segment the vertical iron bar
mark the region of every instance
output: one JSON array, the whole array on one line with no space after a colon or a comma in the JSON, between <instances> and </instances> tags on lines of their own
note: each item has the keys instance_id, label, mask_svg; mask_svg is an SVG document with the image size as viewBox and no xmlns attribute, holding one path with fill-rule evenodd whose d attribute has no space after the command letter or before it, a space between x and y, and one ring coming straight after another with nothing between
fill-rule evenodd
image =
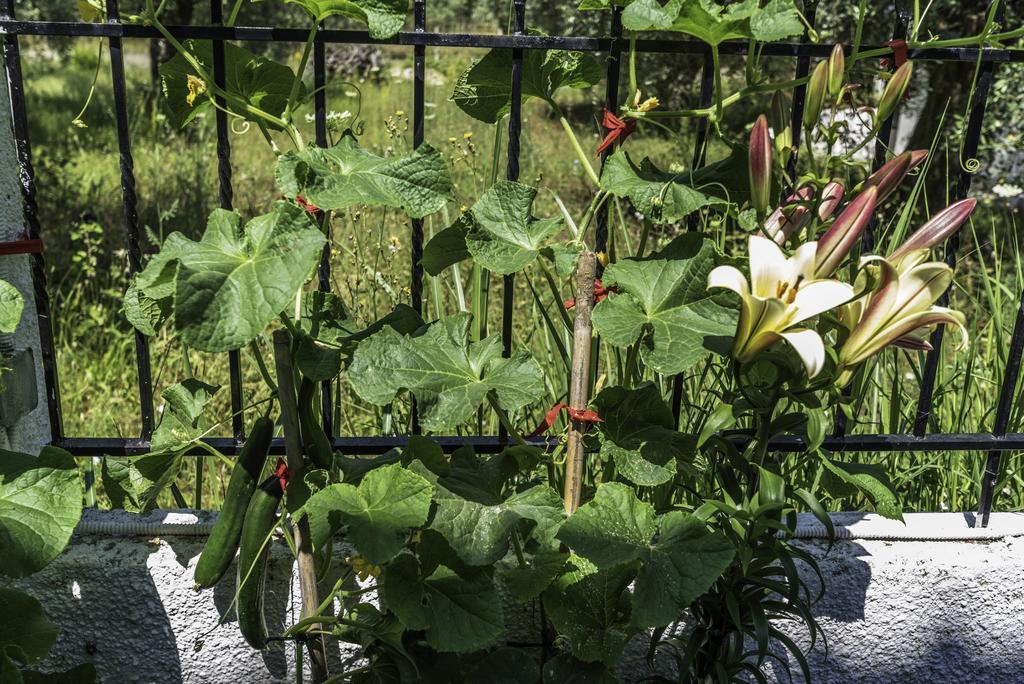
<instances>
[{"instance_id":1,"label":"vertical iron bar","mask_svg":"<svg viewBox=\"0 0 1024 684\"><path fill-rule=\"evenodd\" d=\"M318 39L314 44L313 53L314 85L314 112L315 142L318 147L324 148L328 147L327 124L326 72L326 44ZM331 225L328 215L321 211L318 216L320 225L328 240L323 249L318 267L318 287L321 292L331 292ZM333 438L333 388L331 380L321 382L320 409L323 429L329 438Z\"/></svg>"},{"instance_id":2,"label":"vertical iron bar","mask_svg":"<svg viewBox=\"0 0 1024 684\"><path fill-rule=\"evenodd\" d=\"M1020 373L1022 352L1024 354L1024 291L1022 291L1021 298L1011 340L1010 349L998 400L993 434L998 437L1006 435ZM985 470L983 475L978 517L975 522L975 526L987 527L994 502L996 485L1000 468L1001 452L992 450L988 453Z\"/></svg>"},{"instance_id":3,"label":"vertical iron bar","mask_svg":"<svg viewBox=\"0 0 1024 684\"><path fill-rule=\"evenodd\" d=\"M989 92L994 78L995 62L986 61L980 67L974 101L971 108L960 159L975 160L978 153L983 123ZM920 436L925 434L932 415L933 395L937 377L945 326L939 325L929 338L932 349L928 351L923 374L914 426L914 434ZM953 196L954 202L965 198L970 189L973 174L961 166ZM959 231L947 239L945 254L945 260L951 267L955 265L960 240ZM946 306L948 302L948 292L943 294L937 302L939 306Z\"/></svg>"},{"instance_id":4,"label":"vertical iron bar","mask_svg":"<svg viewBox=\"0 0 1024 684\"><path fill-rule=\"evenodd\" d=\"M425 101L425 56L426 46L417 44L414 48L413 120L413 143L414 149L419 147L424 141ZM423 219L418 218L411 221L411 305L421 316L424 312L423 295L423 270L422 263L424 239ZM426 0L415 0L414 9L414 29L418 34L426 31ZM416 402L414 397L411 405L412 417L412 434L421 434L421 429Z\"/></svg>"},{"instance_id":5,"label":"vertical iron bar","mask_svg":"<svg viewBox=\"0 0 1024 684\"><path fill-rule=\"evenodd\" d=\"M878 170L886 161L887 152L891 148L894 125L899 116L899 108L883 125L876 138L872 167L872 171ZM897 5L893 34L893 40L906 39L911 14ZM869 220L861 239L861 253L869 253L873 248L875 243L874 230L877 223L877 218L874 214ZM834 414L833 437L841 437L846 434L848 423L846 413L838 409ZM852 392L852 386L848 386L842 389L843 397L850 397ZM890 66L890 71L896 71L895 58Z\"/></svg>"},{"instance_id":6,"label":"vertical iron bar","mask_svg":"<svg viewBox=\"0 0 1024 684\"><path fill-rule=\"evenodd\" d=\"M122 198L130 275L135 275L141 268L141 253L138 224L137 201L134 172L134 163L131 147L122 39L116 35L108 38L113 88L115 116L119 152ZM153 409L153 393L148 340L145 335L135 330L135 342L140 400L141 433L144 439L148 439L152 433L154 420ZM119 24L119 17L117 0L107 0L107 23Z\"/></svg>"},{"instance_id":7,"label":"vertical iron bar","mask_svg":"<svg viewBox=\"0 0 1024 684\"><path fill-rule=\"evenodd\" d=\"M705 53L701 73L700 108L708 108L712 103L714 84L714 62L709 48ZM706 152L709 130L709 119L701 117L697 122L695 146L692 159L692 169L696 170L704 166L706 162ZM684 375L680 373L673 377L671 401L671 408L675 424L678 429L681 412ZM692 231L699 227L699 217L696 213L686 218L687 229Z\"/></svg>"},{"instance_id":8,"label":"vertical iron bar","mask_svg":"<svg viewBox=\"0 0 1024 684\"><path fill-rule=\"evenodd\" d=\"M233 175L227 115L223 109L227 106L223 99L218 96L216 100L218 106L215 117L216 125L219 195L219 206L230 211L233 207ZM230 395L232 418L232 433L236 440L244 439L244 422L240 352L235 350L228 352ZM214 82L221 88L225 87L225 47L223 41L216 40L212 44ZM211 0L211 21L213 25L223 25L223 13L222 0Z\"/></svg>"},{"instance_id":9,"label":"vertical iron bar","mask_svg":"<svg viewBox=\"0 0 1024 684\"><path fill-rule=\"evenodd\" d=\"M31 158L31 148L18 35L7 33L2 38L3 54L11 104L12 126L19 165L20 184L26 233L27 239L41 239L41 230L36 199L35 176ZM29 254L30 271L39 335L51 442L56 443L64 438L58 375L52 325L50 315L50 301L46 286L46 271L43 253ZM0 14L11 20L15 19L14 0L0 0Z\"/></svg>"},{"instance_id":10,"label":"vertical iron bar","mask_svg":"<svg viewBox=\"0 0 1024 684\"><path fill-rule=\"evenodd\" d=\"M508 129L507 166L506 178L510 181L518 181L520 174L520 153L522 86L522 65L524 52L522 48L513 48L512 53L511 88L511 98ZM510 274L503 277L502 332L503 356L507 358L511 356L513 311L514 301L514 276ZM525 0L513 0L513 35L525 35ZM499 437L505 440L508 435L503 424L499 430Z\"/></svg>"},{"instance_id":11,"label":"vertical iron bar","mask_svg":"<svg viewBox=\"0 0 1024 684\"><path fill-rule=\"evenodd\" d=\"M787 164L787 173L790 178L795 177L803 129L803 113L807 87L803 84L796 87L793 92L793 99L791 105L791 125L793 145L791 154ZM810 71L810 56L798 56L795 77L799 79L806 77ZM809 0L805 5L804 15L810 27L814 27L818 0ZM805 44L809 41L806 33L800 37L800 45ZM788 196L792 189L788 189L783 192L783 197Z\"/></svg>"},{"instance_id":12,"label":"vertical iron bar","mask_svg":"<svg viewBox=\"0 0 1024 684\"><path fill-rule=\"evenodd\" d=\"M605 109L610 112L616 113L618 108L620 71L622 50L621 43L623 28L621 18L623 9L619 6L614 6L611 21L611 34L612 42L609 51L606 75L606 86ZM608 202L604 202L598 210L596 217L595 248L597 252L607 251L609 212ZM602 171L607 159L613 150L609 148L600 154ZM603 268L598 263L598 274Z\"/></svg>"}]
</instances>

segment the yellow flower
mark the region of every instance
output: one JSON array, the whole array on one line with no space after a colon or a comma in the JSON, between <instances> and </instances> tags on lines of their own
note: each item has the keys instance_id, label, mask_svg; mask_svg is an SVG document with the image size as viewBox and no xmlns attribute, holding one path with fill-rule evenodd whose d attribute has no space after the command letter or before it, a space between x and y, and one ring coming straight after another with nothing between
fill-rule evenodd
<instances>
[{"instance_id":1,"label":"yellow flower","mask_svg":"<svg viewBox=\"0 0 1024 684\"><path fill-rule=\"evenodd\" d=\"M370 577L379 578L382 570L381 567L370 563L364 558L360 556L346 557L346 562L352 567L360 581L365 581Z\"/></svg>"},{"instance_id":2,"label":"yellow flower","mask_svg":"<svg viewBox=\"0 0 1024 684\"><path fill-rule=\"evenodd\" d=\"M825 362L824 344L816 331L795 325L841 305L853 298L853 287L835 280L815 278L816 242L802 244L792 257L787 257L774 241L759 235L750 235L749 240L750 285L737 267L718 266L708 276L708 287L729 289L737 293L741 301L740 315L732 351L732 357L743 364L754 360L759 353L782 339L790 344L802 359L810 378L818 374Z\"/></svg>"},{"instance_id":3,"label":"yellow flower","mask_svg":"<svg viewBox=\"0 0 1024 684\"><path fill-rule=\"evenodd\" d=\"M206 92L207 88L205 82L201 79L194 75L190 74L187 77L187 83L188 95L186 96L186 100L189 106L193 106L197 97Z\"/></svg>"}]
</instances>

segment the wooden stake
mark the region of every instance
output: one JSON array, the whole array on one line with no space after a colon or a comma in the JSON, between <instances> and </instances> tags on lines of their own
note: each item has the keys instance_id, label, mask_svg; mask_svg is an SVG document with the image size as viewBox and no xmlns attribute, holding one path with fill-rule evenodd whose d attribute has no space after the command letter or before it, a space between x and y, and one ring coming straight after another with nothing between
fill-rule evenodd
<instances>
[{"instance_id":1,"label":"wooden stake","mask_svg":"<svg viewBox=\"0 0 1024 684\"><path fill-rule=\"evenodd\" d=\"M292 474L301 476L304 464L297 410L297 402L291 356L291 339L287 330L277 330L273 333L275 365L277 374L279 399L288 467ZM297 522L292 521L292 533L298 553L297 557L302 608L301 614L303 618L314 616L319 605L315 566L311 544L308 520L304 517ZM307 643L310 655L313 683L318 684L328 679L326 656L322 639L317 637ZM301 668L303 663L297 662L296 667Z\"/></svg>"},{"instance_id":2,"label":"wooden stake","mask_svg":"<svg viewBox=\"0 0 1024 684\"><path fill-rule=\"evenodd\" d=\"M591 317L594 303L596 268L596 255L586 250L579 258L576 275L575 311L570 389L570 407L575 410L585 410L589 404L592 327ZM584 463L583 441L587 423L572 420L567 445L565 481L563 500L566 513L570 515L580 506Z\"/></svg>"}]
</instances>

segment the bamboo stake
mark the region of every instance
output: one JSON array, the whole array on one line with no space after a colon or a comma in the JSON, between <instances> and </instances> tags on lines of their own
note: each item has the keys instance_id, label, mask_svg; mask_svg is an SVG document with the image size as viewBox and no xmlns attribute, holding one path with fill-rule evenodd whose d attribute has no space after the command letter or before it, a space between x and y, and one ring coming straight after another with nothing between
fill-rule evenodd
<instances>
[{"instance_id":1,"label":"bamboo stake","mask_svg":"<svg viewBox=\"0 0 1024 684\"><path fill-rule=\"evenodd\" d=\"M596 258L594 253L586 250L579 258L576 275L577 283L575 301L575 311L570 389L570 408L574 410L585 410L589 402L590 380L590 361L592 345L592 328L591 315L593 310L596 272ZM583 441L587 424L572 419L567 443L565 483L563 502L566 513L571 516L580 505L584 464Z\"/></svg>"},{"instance_id":2,"label":"bamboo stake","mask_svg":"<svg viewBox=\"0 0 1024 684\"><path fill-rule=\"evenodd\" d=\"M303 467L303 453L297 411L297 402L291 356L290 334L285 330L276 330L273 335L275 363L278 383L278 391L288 468L294 474L302 475ZM300 591L302 602L301 618L307 618L315 615L319 604L315 567L307 518L292 521L292 533L297 550ZM313 683L319 684L327 679L326 657L321 637L317 637L307 643L310 655ZM301 668L303 663L297 662L296 667Z\"/></svg>"}]
</instances>

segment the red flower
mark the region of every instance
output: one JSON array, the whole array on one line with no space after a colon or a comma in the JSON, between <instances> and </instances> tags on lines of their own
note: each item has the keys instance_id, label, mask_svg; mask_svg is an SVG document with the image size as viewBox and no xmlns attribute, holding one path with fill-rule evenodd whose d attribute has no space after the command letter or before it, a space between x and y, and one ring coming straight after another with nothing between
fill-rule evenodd
<instances>
[{"instance_id":1,"label":"red flower","mask_svg":"<svg viewBox=\"0 0 1024 684\"><path fill-rule=\"evenodd\" d=\"M621 144L631 134L636 130L636 119L631 119L624 121L608 110L606 108L603 113L603 127L608 131L597 151L598 156L609 148L617 141Z\"/></svg>"}]
</instances>

